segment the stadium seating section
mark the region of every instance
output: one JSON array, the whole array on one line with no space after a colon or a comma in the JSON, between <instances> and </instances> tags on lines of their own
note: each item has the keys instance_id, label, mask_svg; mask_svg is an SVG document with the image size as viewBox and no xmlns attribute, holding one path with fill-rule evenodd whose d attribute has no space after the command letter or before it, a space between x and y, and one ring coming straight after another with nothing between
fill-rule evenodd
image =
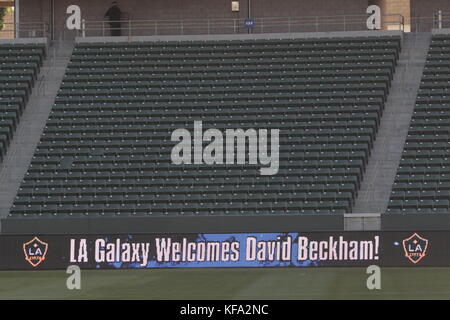
<instances>
[{"instance_id":1,"label":"stadium seating section","mask_svg":"<svg viewBox=\"0 0 450 320\"><path fill-rule=\"evenodd\" d=\"M38 74L39 70L42 65L45 54L45 44L0 44L0 162L4 158L6 151L30 95Z\"/></svg>"},{"instance_id":2,"label":"stadium seating section","mask_svg":"<svg viewBox=\"0 0 450 320\"><path fill-rule=\"evenodd\" d=\"M11 214L154 215L313 214L327 214L351 212L378 128L401 46L400 36L367 37L207 41L77 43L44 132L11 210ZM232 129L280 129L280 167L277 175L263 177L259 172L260 165L175 165L171 163L171 133L178 128L186 128L192 132L194 119L203 121L203 128ZM435 105L434 114L440 115L439 105ZM442 123L433 118L429 125Z\"/></svg>"},{"instance_id":3,"label":"stadium seating section","mask_svg":"<svg viewBox=\"0 0 450 320\"><path fill-rule=\"evenodd\" d=\"M432 213L437 212L448 213L450 198L450 70L449 62L450 52L450 35L434 35L432 38L410 126L401 161L392 191L387 211L389 213Z\"/></svg>"}]
</instances>

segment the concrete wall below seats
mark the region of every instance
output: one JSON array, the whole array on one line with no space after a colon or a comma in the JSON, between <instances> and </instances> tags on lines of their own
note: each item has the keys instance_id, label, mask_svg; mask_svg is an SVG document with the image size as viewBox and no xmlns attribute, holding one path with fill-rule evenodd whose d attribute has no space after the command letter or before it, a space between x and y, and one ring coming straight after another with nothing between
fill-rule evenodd
<instances>
[{"instance_id":1,"label":"concrete wall below seats","mask_svg":"<svg viewBox=\"0 0 450 320\"><path fill-rule=\"evenodd\" d=\"M446 214L438 213L440 214L388 214L382 215L381 220L381 225L382 229L387 231L391 230L400 231L405 230L409 231L418 230L450 230L450 213Z\"/></svg>"},{"instance_id":2,"label":"concrete wall below seats","mask_svg":"<svg viewBox=\"0 0 450 320\"><path fill-rule=\"evenodd\" d=\"M44 218L37 217L17 218L11 217L2 219L1 223L2 227L1 234L91 234L132 233L217 233L250 232L285 232L318 231L371 230L377 230L379 226L379 218L374 216L374 220L369 222L364 228L352 226L348 227L350 222L354 224L355 221L348 221L344 224L344 215L289 215L273 216L208 216L168 217L92 217L70 218L66 217ZM381 231L450 230L450 213L448 214L381 214Z\"/></svg>"},{"instance_id":3,"label":"concrete wall below seats","mask_svg":"<svg viewBox=\"0 0 450 320\"><path fill-rule=\"evenodd\" d=\"M450 214L381 214L381 229L379 214L372 217L365 217L366 221L355 221L353 216L344 223L345 216L341 215L314 215L250 216L206 216L164 217L67 217L44 218L40 217L4 218L1 222L2 229L0 234L80 234L145 233L217 233L250 232L285 232L318 231L369 230L394 231L435 230L450 230Z\"/></svg>"},{"instance_id":4,"label":"concrete wall below seats","mask_svg":"<svg viewBox=\"0 0 450 320\"><path fill-rule=\"evenodd\" d=\"M287 232L310 231L343 231L343 215L315 215L290 215L250 216L209 216L143 217L86 217L72 218L68 217L62 218L25 217L21 218L10 217L2 220L2 234L90 234L113 233L221 233L244 232Z\"/></svg>"}]
</instances>

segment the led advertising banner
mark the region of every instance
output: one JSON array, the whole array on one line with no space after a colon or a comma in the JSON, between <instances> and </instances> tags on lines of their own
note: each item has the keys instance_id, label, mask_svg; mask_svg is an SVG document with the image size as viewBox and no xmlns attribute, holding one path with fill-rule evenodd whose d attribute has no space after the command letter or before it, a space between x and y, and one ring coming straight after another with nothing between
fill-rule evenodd
<instances>
[{"instance_id":1,"label":"led advertising banner","mask_svg":"<svg viewBox=\"0 0 450 320\"><path fill-rule=\"evenodd\" d=\"M450 254L449 250L450 232L443 231L410 232L333 232L265 233L195 234L145 234L123 235L46 235L0 236L0 269L19 270L64 269L71 265L76 265L83 269L156 268L204 268L227 267L332 267L337 266L362 267L374 264L381 266L450 266Z\"/></svg>"}]
</instances>

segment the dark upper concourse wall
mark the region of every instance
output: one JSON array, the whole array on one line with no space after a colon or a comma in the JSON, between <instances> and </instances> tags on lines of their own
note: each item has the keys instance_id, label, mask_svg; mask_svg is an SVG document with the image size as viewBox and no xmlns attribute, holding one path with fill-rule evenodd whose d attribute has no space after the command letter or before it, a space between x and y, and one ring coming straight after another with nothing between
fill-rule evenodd
<instances>
[{"instance_id":1,"label":"dark upper concourse wall","mask_svg":"<svg viewBox=\"0 0 450 320\"><path fill-rule=\"evenodd\" d=\"M411 14L412 26L413 30L421 31L423 32L430 31L433 26L433 17L440 9L444 14L444 19L450 19L450 0L411 0ZM450 28L450 21L444 21L443 26L445 28Z\"/></svg>"},{"instance_id":2,"label":"dark upper concourse wall","mask_svg":"<svg viewBox=\"0 0 450 320\"><path fill-rule=\"evenodd\" d=\"M434 13L438 12L440 9L444 12L450 12L450 0L411 0L411 17L432 17Z\"/></svg>"},{"instance_id":3,"label":"dark upper concourse wall","mask_svg":"<svg viewBox=\"0 0 450 320\"><path fill-rule=\"evenodd\" d=\"M391 14L395 13L402 14L405 18L405 31L430 31L433 26L433 15L440 10L449 14L443 16L449 18L449 22L444 22L443 27L450 27L450 0L317 0L313 1L309 0L251 0L251 16L255 18L268 17L332 16L341 15L364 15L368 5L373 4L379 5L383 14ZM247 0L240 0L240 12L231 12L231 0L119 0L119 5L127 14L125 19L138 20L190 19L222 18L231 19L244 19L247 15ZM55 4L55 26L56 34L61 34L63 29L66 16L66 8L73 3L81 6L83 18L89 21L95 21L104 20L104 14L113 0L53 0ZM52 0L20 0L20 22L27 22L46 21L51 27L51 6ZM389 29L389 26L383 26L383 29Z\"/></svg>"},{"instance_id":4,"label":"dark upper concourse wall","mask_svg":"<svg viewBox=\"0 0 450 320\"><path fill-rule=\"evenodd\" d=\"M247 16L247 0L240 0L240 12L231 12L231 0L118 0L119 5L126 14L126 19L137 20L192 19L234 18L243 19ZM369 0L317 0L313 1L307 0L252 0L251 5L251 16L255 18L266 17L284 17L352 15L360 15L365 13ZM57 32L63 28L66 16L66 8L70 5L75 4L80 6L82 13L82 17L88 21L94 21L105 20L104 14L111 4L112 0L55 0L55 28ZM20 22L39 21L45 21L51 26L51 0L20 0Z\"/></svg>"}]
</instances>

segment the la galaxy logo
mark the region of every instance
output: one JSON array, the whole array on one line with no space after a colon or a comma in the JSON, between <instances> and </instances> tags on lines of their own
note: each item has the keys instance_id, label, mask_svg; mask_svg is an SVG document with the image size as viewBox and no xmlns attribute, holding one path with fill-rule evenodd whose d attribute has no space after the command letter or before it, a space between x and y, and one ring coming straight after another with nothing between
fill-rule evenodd
<instances>
[{"instance_id":1,"label":"la galaxy logo","mask_svg":"<svg viewBox=\"0 0 450 320\"><path fill-rule=\"evenodd\" d=\"M25 260L29 262L33 267L37 267L41 262L45 260L48 248L48 244L45 242L41 241L38 237L34 237L31 241L28 242L23 244L23 248L25 256Z\"/></svg>"},{"instance_id":2,"label":"la galaxy logo","mask_svg":"<svg viewBox=\"0 0 450 320\"><path fill-rule=\"evenodd\" d=\"M416 232L408 238L404 240L403 241L403 246L405 254L405 255L411 262L415 264L419 262L420 260L426 256L426 252L428 245L428 240L419 236Z\"/></svg>"}]
</instances>

